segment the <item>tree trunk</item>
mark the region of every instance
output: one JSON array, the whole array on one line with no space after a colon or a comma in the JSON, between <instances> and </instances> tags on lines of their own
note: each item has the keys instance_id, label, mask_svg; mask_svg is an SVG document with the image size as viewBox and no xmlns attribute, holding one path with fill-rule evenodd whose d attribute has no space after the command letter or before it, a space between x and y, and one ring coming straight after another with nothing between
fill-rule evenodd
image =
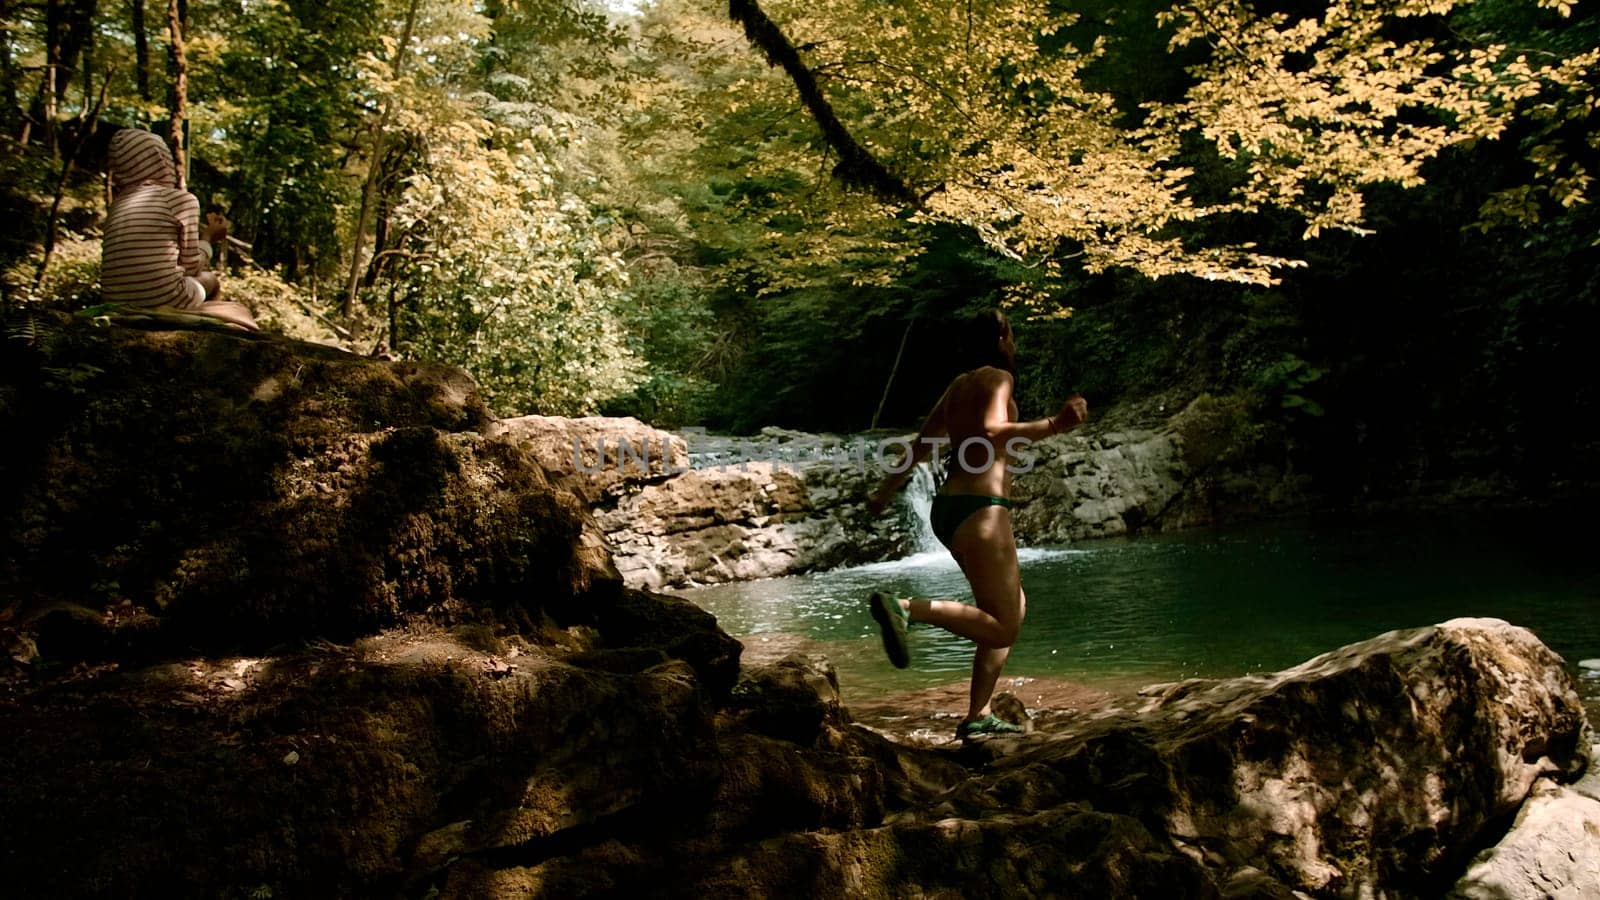
<instances>
[{"instance_id":1,"label":"tree trunk","mask_svg":"<svg viewBox=\"0 0 1600 900\"><path fill-rule=\"evenodd\" d=\"M187 117L187 62L185 53L184 30L185 7L181 5L181 0L168 0L169 56L172 80L170 131L169 139L173 152L178 187L186 188L187 161L184 143L184 127Z\"/></svg>"},{"instance_id":2,"label":"tree trunk","mask_svg":"<svg viewBox=\"0 0 1600 900\"><path fill-rule=\"evenodd\" d=\"M139 98L148 103L151 98L149 78L149 48L146 28L144 0L132 0L132 18L131 27L133 32L135 55L135 80Z\"/></svg>"},{"instance_id":3,"label":"tree trunk","mask_svg":"<svg viewBox=\"0 0 1600 900\"><path fill-rule=\"evenodd\" d=\"M42 284L53 256L56 240L56 226L68 179L76 162L84 155L84 150L91 141L98 121L98 117L104 106L114 70L113 66L108 71L97 100L92 107L86 110L84 117L84 126L80 131L76 144L64 162L56 184L51 207L47 219L43 254L33 282L33 291L36 295Z\"/></svg>"},{"instance_id":4,"label":"tree trunk","mask_svg":"<svg viewBox=\"0 0 1600 900\"><path fill-rule=\"evenodd\" d=\"M92 72L94 43L92 30L79 55L81 62L80 68L82 73L82 106L80 110L80 120L87 116L93 94L93 83Z\"/></svg>"},{"instance_id":5,"label":"tree trunk","mask_svg":"<svg viewBox=\"0 0 1600 900\"><path fill-rule=\"evenodd\" d=\"M357 226L353 238L350 266L342 310L343 315L347 321L352 315L363 269L361 260L366 231L370 227L378 178L382 164L387 123L392 111L392 100L385 103L375 130L373 146L359 210ZM392 67L393 76L397 82L402 75L418 8L418 0L411 0Z\"/></svg>"},{"instance_id":6,"label":"tree trunk","mask_svg":"<svg viewBox=\"0 0 1600 900\"><path fill-rule=\"evenodd\" d=\"M385 189L381 189L377 198L376 221L374 227L373 254L362 281L362 285L369 288L375 284L380 272L383 251L388 247L390 216L392 205L391 196L385 185Z\"/></svg>"},{"instance_id":7,"label":"tree trunk","mask_svg":"<svg viewBox=\"0 0 1600 900\"><path fill-rule=\"evenodd\" d=\"M389 345L392 351L398 352L400 347L400 337L398 329L399 304L397 298L398 282L392 282L387 300L387 316Z\"/></svg>"},{"instance_id":8,"label":"tree trunk","mask_svg":"<svg viewBox=\"0 0 1600 900\"><path fill-rule=\"evenodd\" d=\"M58 60L59 68L55 85L57 105L64 101L73 75L80 67L80 60L92 43L94 21L97 11L97 0L74 0L61 15L58 42ZM87 83L89 78L88 63L85 58L82 65ZM90 103L91 89L85 93L85 109Z\"/></svg>"},{"instance_id":9,"label":"tree trunk","mask_svg":"<svg viewBox=\"0 0 1600 900\"><path fill-rule=\"evenodd\" d=\"M54 153L56 149L55 120L55 86L59 71L60 49L60 35L62 28L62 17L58 0L47 0L45 11L45 62L38 91L30 107L28 118L30 123L37 122L41 127L46 146ZM29 139L29 127L25 125L21 142L26 145Z\"/></svg>"},{"instance_id":10,"label":"tree trunk","mask_svg":"<svg viewBox=\"0 0 1600 900\"><path fill-rule=\"evenodd\" d=\"M18 114L17 73L11 49L12 39L11 21L13 13L13 4L7 0L0 0L0 102L5 103L5 117L4 124L10 124L10 116Z\"/></svg>"}]
</instances>

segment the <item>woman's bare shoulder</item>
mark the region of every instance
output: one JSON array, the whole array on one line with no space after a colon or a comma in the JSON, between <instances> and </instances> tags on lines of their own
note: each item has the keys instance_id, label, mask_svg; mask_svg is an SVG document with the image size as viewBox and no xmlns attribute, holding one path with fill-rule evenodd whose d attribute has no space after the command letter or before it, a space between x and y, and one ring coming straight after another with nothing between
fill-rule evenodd
<instances>
[{"instance_id":1,"label":"woman's bare shoulder","mask_svg":"<svg viewBox=\"0 0 1600 900\"><path fill-rule=\"evenodd\" d=\"M953 379L945 392L941 408L964 407L980 404L986 404L989 398L1003 386L1009 387L1011 380L1011 373L996 367L986 366L960 374Z\"/></svg>"},{"instance_id":2,"label":"woman's bare shoulder","mask_svg":"<svg viewBox=\"0 0 1600 900\"><path fill-rule=\"evenodd\" d=\"M971 378L973 383L981 385L987 389L992 390L1002 386L1011 386L1014 378L1009 371L993 366L984 366L973 370L960 377Z\"/></svg>"}]
</instances>

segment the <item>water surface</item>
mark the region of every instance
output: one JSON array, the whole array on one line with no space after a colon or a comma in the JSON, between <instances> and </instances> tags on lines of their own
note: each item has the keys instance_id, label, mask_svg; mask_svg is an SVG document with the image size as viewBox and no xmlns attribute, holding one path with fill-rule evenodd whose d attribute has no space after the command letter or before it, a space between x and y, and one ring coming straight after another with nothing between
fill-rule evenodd
<instances>
[{"instance_id":1,"label":"water surface","mask_svg":"<svg viewBox=\"0 0 1600 900\"><path fill-rule=\"evenodd\" d=\"M1114 689L1193 676L1221 677L1286 668L1327 650L1393 629L1431 624L1462 616L1495 616L1529 628L1576 667L1580 660L1600 658L1600 573L1579 535L1551 529L1547 519L1529 514L1491 516L1421 517L1402 521L1273 523L1219 531L1200 531L1022 550L1020 556L1029 613L1005 674L1061 677ZM872 589L907 596L970 599L965 582L949 555L936 550L895 561L808 575L680 591L718 617L724 629L750 643L796 635L811 641L837 665L846 702L963 679L972 659L970 643L922 624L912 627L913 667L894 671L885 660L863 600ZM1592 711L1600 708L1600 670L1581 680Z\"/></svg>"}]
</instances>

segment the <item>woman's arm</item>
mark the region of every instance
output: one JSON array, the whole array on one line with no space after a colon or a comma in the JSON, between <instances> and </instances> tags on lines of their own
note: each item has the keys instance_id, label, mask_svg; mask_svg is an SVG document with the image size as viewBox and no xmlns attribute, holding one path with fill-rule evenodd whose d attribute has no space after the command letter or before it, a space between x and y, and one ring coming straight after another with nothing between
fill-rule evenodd
<instances>
[{"instance_id":1,"label":"woman's arm","mask_svg":"<svg viewBox=\"0 0 1600 900\"><path fill-rule=\"evenodd\" d=\"M1010 420L1013 381L1008 372L996 378L996 387L985 410L984 424L986 436L997 449L1006 446L1008 441L1019 438L1031 442L1062 433L1082 423L1087 417L1087 403L1080 395L1075 395L1067 400L1055 416L1029 421L1015 422Z\"/></svg>"},{"instance_id":2,"label":"woman's arm","mask_svg":"<svg viewBox=\"0 0 1600 900\"><path fill-rule=\"evenodd\" d=\"M909 458L903 455L896 471L888 473L869 500L869 510L874 514L880 514L909 478L916 465L925 460L938 440L948 435L948 424L946 416L947 401L955 384L953 380L925 419L913 443Z\"/></svg>"}]
</instances>

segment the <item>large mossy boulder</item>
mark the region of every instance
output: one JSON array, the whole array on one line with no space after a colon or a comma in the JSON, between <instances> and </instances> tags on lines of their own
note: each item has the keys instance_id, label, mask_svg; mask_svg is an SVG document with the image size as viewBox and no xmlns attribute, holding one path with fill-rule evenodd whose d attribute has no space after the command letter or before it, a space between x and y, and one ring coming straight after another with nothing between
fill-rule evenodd
<instances>
[{"instance_id":1,"label":"large mossy boulder","mask_svg":"<svg viewBox=\"0 0 1600 900\"><path fill-rule=\"evenodd\" d=\"M583 501L552 484L542 466L514 444L481 433L492 423L467 375L447 366L377 361L294 341L198 331L146 331L40 319L9 342L0 375L0 424L12 441L0 475L6 493L0 553L0 629L12 668L0 670L0 881L30 896L360 896L411 891L458 854L524 850L610 821L671 821L681 798L707 795L719 777L713 711L737 678L739 646L688 601L624 589Z\"/></svg>"},{"instance_id":2,"label":"large mossy boulder","mask_svg":"<svg viewBox=\"0 0 1600 900\"><path fill-rule=\"evenodd\" d=\"M619 594L620 584L581 501L551 487L542 469L514 446L479 434L491 420L471 380L458 369L434 364L381 362L305 343L191 331L151 332L70 322L40 324L31 341L10 341L0 385L0 424L10 445L0 465L4 515L0 546L0 592L12 599L16 620L36 624L45 658L192 651L253 650L310 638L344 640L420 616L447 620L493 613L506 619L583 618L573 599L596 590Z\"/></svg>"},{"instance_id":3,"label":"large mossy boulder","mask_svg":"<svg viewBox=\"0 0 1600 900\"><path fill-rule=\"evenodd\" d=\"M1588 763L1587 722L1562 660L1527 631L1496 620L1457 620L1440 625L1391 633L1329 653L1282 673L1219 681L1193 681L1154 690L1141 705L1103 714L1063 732L999 739L949 755L884 744L830 709L825 673L793 658L742 678L723 717L757 730L719 735L725 760L708 817L684 822L675 834L613 834L543 860L466 855L448 872L443 895L462 898L590 895L908 897L1414 897L1443 895L1480 849L1500 841L1535 783L1571 782Z\"/></svg>"}]
</instances>

